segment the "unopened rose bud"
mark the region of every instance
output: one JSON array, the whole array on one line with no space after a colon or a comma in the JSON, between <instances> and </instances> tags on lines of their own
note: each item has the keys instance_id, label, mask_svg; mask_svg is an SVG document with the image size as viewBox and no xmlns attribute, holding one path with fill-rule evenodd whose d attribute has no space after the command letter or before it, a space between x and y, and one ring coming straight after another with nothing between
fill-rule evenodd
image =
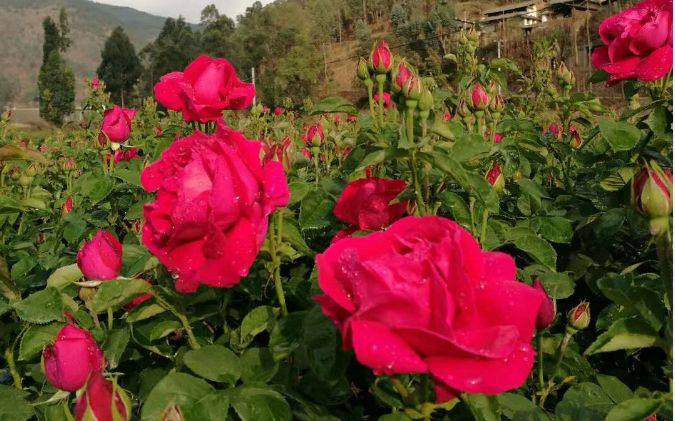
<instances>
[{"instance_id":1,"label":"unopened rose bud","mask_svg":"<svg viewBox=\"0 0 675 421\"><path fill-rule=\"evenodd\" d=\"M494 97L494 96L498 95L499 91L499 88L497 84L494 80L491 80L488 85L488 87L487 92L488 92L490 96Z\"/></svg>"},{"instance_id":2,"label":"unopened rose bud","mask_svg":"<svg viewBox=\"0 0 675 421\"><path fill-rule=\"evenodd\" d=\"M505 108L504 98L500 95L495 95L492 100L490 105L492 110L498 113L502 113Z\"/></svg>"},{"instance_id":3,"label":"unopened rose bud","mask_svg":"<svg viewBox=\"0 0 675 421\"><path fill-rule=\"evenodd\" d=\"M392 55L387 42L385 40L381 40L376 46L371 53L370 57L371 61L371 66L377 74L385 74L391 70L392 62Z\"/></svg>"},{"instance_id":4,"label":"unopened rose bud","mask_svg":"<svg viewBox=\"0 0 675 421\"><path fill-rule=\"evenodd\" d=\"M582 140L581 135L577 129L573 126L570 126L569 131L569 132L571 136L571 144L574 149L579 149L582 145Z\"/></svg>"},{"instance_id":5,"label":"unopened rose bud","mask_svg":"<svg viewBox=\"0 0 675 421\"><path fill-rule=\"evenodd\" d=\"M490 103L490 99L488 94L485 89L480 83L475 83L471 93L471 97L472 105L473 109L482 111L486 109Z\"/></svg>"},{"instance_id":6,"label":"unopened rose bud","mask_svg":"<svg viewBox=\"0 0 675 421\"><path fill-rule=\"evenodd\" d=\"M422 94L418 102L418 109L421 111L428 111L433 109L434 105L434 100L433 95L430 90L426 89Z\"/></svg>"},{"instance_id":7,"label":"unopened rose bud","mask_svg":"<svg viewBox=\"0 0 675 421\"><path fill-rule=\"evenodd\" d=\"M559 66L557 71L557 75L560 85L564 87L571 87L575 82L575 77L573 72L567 68L564 62L561 62Z\"/></svg>"},{"instance_id":8,"label":"unopened rose bud","mask_svg":"<svg viewBox=\"0 0 675 421\"><path fill-rule=\"evenodd\" d=\"M500 167L496 162L491 169L486 175L486 179L496 193L500 193L504 191L505 187L505 180Z\"/></svg>"},{"instance_id":9,"label":"unopened rose bud","mask_svg":"<svg viewBox=\"0 0 675 421\"><path fill-rule=\"evenodd\" d=\"M324 139L324 133L323 128L320 122L317 123L310 126L307 132L306 137L308 145L312 145L316 146L321 145Z\"/></svg>"},{"instance_id":10,"label":"unopened rose bud","mask_svg":"<svg viewBox=\"0 0 675 421\"><path fill-rule=\"evenodd\" d=\"M663 170L656 162L652 161L644 166L638 175L633 178L631 193L631 201L636 210L650 219L650 227L652 235L658 236L668 231L668 220L672 212L672 169L667 169Z\"/></svg>"},{"instance_id":11,"label":"unopened rose bud","mask_svg":"<svg viewBox=\"0 0 675 421\"><path fill-rule=\"evenodd\" d=\"M357 75L360 80L364 81L370 78L370 74L366 60L364 58L360 58L357 67Z\"/></svg>"},{"instance_id":12,"label":"unopened rose bud","mask_svg":"<svg viewBox=\"0 0 675 421\"><path fill-rule=\"evenodd\" d=\"M398 92L402 91L409 79L413 77L414 75L413 71L405 60L401 60L396 67L392 68L392 89L394 92Z\"/></svg>"},{"instance_id":13,"label":"unopened rose bud","mask_svg":"<svg viewBox=\"0 0 675 421\"><path fill-rule=\"evenodd\" d=\"M421 81L418 77L413 76L408 79L403 89L403 94L407 100L418 100L422 97L423 87Z\"/></svg>"},{"instance_id":14,"label":"unopened rose bud","mask_svg":"<svg viewBox=\"0 0 675 421\"><path fill-rule=\"evenodd\" d=\"M130 401L124 390L103 377L101 373L96 373L89 379L85 392L81 395L77 401L75 409L75 421L128 421L131 416L131 408Z\"/></svg>"},{"instance_id":15,"label":"unopened rose bud","mask_svg":"<svg viewBox=\"0 0 675 421\"><path fill-rule=\"evenodd\" d=\"M71 196L67 197L65 202L61 209L61 213L62 217L66 217L65 216L73 211L73 201L71 197L69 197Z\"/></svg>"},{"instance_id":16,"label":"unopened rose bud","mask_svg":"<svg viewBox=\"0 0 675 421\"><path fill-rule=\"evenodd\" d=\"M457 113L461 118L467 117L470 113L470 111L465 100L461 98L457 106Z\"/></svg>"},{"instance_id":17,"label":"unopened rose bud","mask_svg":"<svg viewBox=\"0 0 675 421\"><path fill-rule=\"evenodd\" d=\"M77 264L85 277L90 280L102 281L115 279L119 276L122 265L122 246L118 240L108 231L99 230L94 238L86 242L77 254Z\"/></svg>"},{"instance_id":18,"label":"unopened rose bud","mask_svg":"<svg viewBox=\"0 0 675 421\"><path fill-rule=\"evenodd\" d=\"M67 159L64 164L63 167L65 171L73 171L75 168L75 164L73 160L71 159Z\"/></svg>"},{"instance_id":19,"label":"unopened rose bud","mask_svg":"<svg viewBox=\"0 0 675 421\"><path fill-rule=\"evenodd\" d=\"M536 327L538 331L542 331L548 328L553 322L555 318L555 305L553 301L547 292L543 285L539 280L535 280L533 284L534 288L541 292L544 298L538 312L536 322Z\"/></svg>"},{"instance_id":20,"label":"unopened rose bud","mask_svg":"<svg viewBox=\"0 0 675 421\"><path fill-rule=\"evenodd\" d=\"M575 330L582 330L588 327L590 323L590 304L586 302L582 302L568 312L568 326Z\"/></svg>"}]
</instances>

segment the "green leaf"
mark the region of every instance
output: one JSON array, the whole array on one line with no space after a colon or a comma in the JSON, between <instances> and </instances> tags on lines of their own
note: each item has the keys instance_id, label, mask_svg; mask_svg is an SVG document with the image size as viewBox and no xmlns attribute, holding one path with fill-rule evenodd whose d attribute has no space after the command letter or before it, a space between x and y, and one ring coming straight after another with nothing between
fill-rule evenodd
<instances>
[{"instance_id":1,"label":"green leaf","mask_svg":"<svg viewBox=\"0 0 675 421\"><path fill-rule=\"evenodd\" d=\"M14 303L13 307L19 317L23 320L31 323L44 324L56 320L61 320L63 316L63 302L61 294L58 289L51 287L45 289L34 293L22 300Z\"/></svg>"},{"instance_id":2,"label":"green leaf","mask_svg":"<svg viewBox=\"0 0 675 421\"><path fill-rule=\"evenodd\" d=\"M129 314L125 320L129 323L134 323L154 317L156 315L166 312L167 310L161 306L157 304L150 304L148 305L140 305L134 308Z\"/></svg>"},{"instance_id":3,"label":"green leaf","mask_svg":"<svg viewBox=\"0 0 675 421\"><path fill-rule=\"evenodd\" d=\"M334 203L331 197L321 189L315 189L308 193L301 203L299 219L299 224L302 230L319 230L328 228L330 224Z\"/></svg>"},{"instance_id":4,"label":"green leaf","mask_svg":"<svg viewBox=\"0 0 675 421\"><path fill-rule=\"evenodd\" d=\"M271 306L260 306L250 311L244 318L242 321L240 329L240 347L246 347L253 340L255 336L264 331L271 329L276 318L276 311Z\"/></svg>"},{"instance_id":5,"label":"green leaf","mask_svg":"<svg viewBox=\"0 0 675 421\"><path fill-rule=\"evenodd\" d=\"M523 420L542 421L546 421L550 420L549 416L542 409L537 406L529 399L519 394L507 392L497 395L497 400L502 411L506 418L517 421Z\"/></svg>"},{"instance_id":6,"label":"green leaf","mask_svg":"<svg viewBox=\"0 0 675 421\"><path fill-rule=\"evenodd\" d=\"M74 244L78 243L86 231L87 225L86 221L82 219L71 219L66 222L63 231L63 238L70 244Z\"/></svg>"},{"instance_id":7,"label":"green leaf","mask_svg":"<svg viewBox=\"0 0 675 421\"><path fill-rule=\"evenodd\" d=\"M24 421L34 416L34 412L31 406L25 400L28 394L26 392L18 390L16 388L5 385L0 385L0 420L5 421Z\"/></svg>"},{"instance_id":8,"label":"green leaf","mask_svg":"<svg viewBox=\"0 0 675 421\"><path fill-rule=\"evenodd\" d=\"M151 293L153 288L146 281L139 279L116 279L101 283L96 294L93 298L91 303L92 309L98 313L105 311L109 308L116 308L128 303L134 298L139 295Z\"/></svg>"},{"instance_id":9,"label":"green leaf","mask_svg":"<svg viewBox=\"0 0 675 421\"><path fill-rule=\"evenodd\" d=\"M290 206L296 203L301 202L308 193L312 190L312 186L306 182L296 182L298 181L289 183L289 188L291 193L290 200L288 206Z\"/></svg>"},{"instance_id":10,"label":"green leaf","mask_svg":"<svg viewBox=\"0 0 675 421\"><path fill-rule=\"evenodd\" d=\"M278 363L274 359L272 354L268 348L249 348L240 356L241 374L241 378L245 383L260 382L265 383L272 379L276 373L279 367Z\"/></svg>"},{"instance_id":11,"label":"green leaf","mask_svg":"<svg viewBox=\"0 0 675 421\"><path fill-rule=\"evenodd\" d=\"M660 341L658 334L646 323L636 319L620 319L612 324L608 330L600 335L586 350L583 354L588 355L619 350L634 349L656 346Z\"/></svg>"},{"instance_id":12,"label":"green leaf","mask_svg":"<svg viewBox=\"0 0 675 421\"><path fill-rule=\"evenodd\" d=\"M616 121L605 119L600 119L598 123L601 134L615 152L626 151L631 149L636 146L641 136L641 131L633 125L623 121Z\"/></svg>"},{"instance_id":13,"label":"green leaf","mask_svg":"<svg viewBox=\"0 0 675 421\"><path fill-rule=\"evenodd\" d=\"M229 392L224 390L217 390L205 396L189 408L183 410L184 420L205 420L203 421L223 419L227 413L229 408Z\"/></svg>"},{"instance_id":14,"label":"green leaf","mask_svg":"<svg viewBox=\"0 0 675 421\"><path fill-rule=\"evenodd\" d=\"M658 411L658 410L662 403L662 401L658 399L640 398L633 398L624 401L614 407L606 416L605 421L641 421Z\"/></svg>"},{"instance_id":15,"label":"green leaf","mask_svg":"<svg viewBox=\"0 0 675 421\"><path fill-rule=\"evenodd\" d=\"M614 302L631 310L637 313L656 331L660 330L666 315L665 305L662 300L660 294L645 287L640 285L634 286L632 283L633 275L629 273L621 275L608 275L598 280L598 287L605 296Z\"/></svg>"},{"instance_id":16,"label":"green leaf","mask_svg":"<svg viewBox=\"0 0 675 421\"><path fill-rule=\"evenodd\" d=\"M542 283L550 296L555 299L563 299L568 298L574 294L575 282L565 273L551 272L547 272L540 275L539 279Z\"/></svg>"},{"instance_id":17,"label":"green leaf","mask_svg":"<svg viewBox=\"0 0 675 421\"><path fill-rule=\"evenodd\" d=\"M21 339L18 359L21 361L29 361L40 354L45 346L55 341L57 334L64 324L60 323L52 323L47 325L33 325L28 328Z\"/></svg>"},{"instance_id":18,"label":"green leaf","mask_svg":"<svg viewBox=\"0 0 675 421\"><path fill-rule=\"evenodd\" d=\"M283 222L282 233L283 241L287 242L295 250L303 255L311 257L315 254L307 244L304 239L299 229L295 220L290 218L284 218Z\"/></svg>"},{"instance_id":19,"label":"green leaf","mask_svg":"<svg viewBox=\"0 0 675 421\"><path fill-rule=\"evenodd\" d=\"M115 369L118 365L124 352L125 351L130 340L130 334L129 329L125 327L126 328L116 329L109 331L104 344L103 345L103 350L110 369Z\"/></svg>"},{"instance_id":20,"label":"green leaf","mask_svg":"<svg viewBox=\"0 0 675 421\"><path fill-rule=\"evenodd\" d=\"M412 419L403 413L399 412L392 414L387 414L379 417L377 421L412 421Z\"/></svg>"},{"instance_id":21,"label":"green leaf","mask_svg":"<svg viewBox=\"0 0 675 421\"><path fill-rule=\"evenodd\" d=\"M132 277L143 272L152 256L147 250L146 248L140 245L130 244L125 244L123 248L123 262L122 273L128 277Z\"/></svg>"},{"instance_id":22,"label":"green leaf","mask_svg":"<svg viewBox=\"0 0 675 421\"><path fill-rule=\"evenodd\" d=\"M573 229L571 221L565 218L557 216L550 217L535 217L530 220L532 228L544 238L550 241L558 243L568 243L572 240L573 234Z\"/></svg>"},{"instance_id":23,"label":"green leaf","mask_svg":"<svg viewBox=\"0 0 675 421\"><path fill-rule=\"evenodd\" d=\"M450 153L455 161L462 163L467 163L487 156L491 149L491 145L478 135L472 136L464 136L456 141L450 149L449 153Z\"/></svg>"},{"instance_id":24,"label":"green leaf","mask_svg":"<svg viewBox=\"0 0 675 421\"><path fill-rule=\"evenodd\" d=\"M536 236L531 230L521 230L520 228L516 228L508 233L509 238L515 247L525 252L537 262L545 266L554 272L556 268L557 253L554 248L545 240Z\"/></svg>"},{"instance_id":25,"label":"green leaf","mask_svg":"<svg viewBox=\"0 0 675 421\"><path fill-rule=\"evenodd\" d=\"M83 275L77 264L73 264L61 267L57 269L51 274L47 280L47 286L53 287L61 290L75 282L81 279Z\"/></svg>"},{"instance_id":26,"label":"green leaf","mask_svg":"<svg viewBox=\"0 0 675 421\"><path fill-rule=\"evenodd\" d=\"M325 98L315 105L310 115L315 115L327 113L345 113L353 115L359 114L356 108L351 102L344 98L338 97L329 97Z\"/></svg>"},{"instance_id":27,"label":"green leaf","mask_svg":"<svg viewBox=\"0 0 675 421\"><path fill-rule=\"evenodd\" d=\"M159 321L152 321L146 326L142 328L147 334L148 339L151 341L155 341L163 338L167 336L175 331L181 327L181 325L178 321L174 320L161 320Z\"/></svg>"},{"instance_id":28,"label":"green leaf","mask_svg":"<svg viewBox=\"0 0 675 421\"><path fill-rule=\"evenodd\" d=\"M391 148L381 149L376 150L367 154L360 163L358 167L353 171L356 172L362 171L367 168L381 163L387 161L405 156L407 156L407 150L392 147Z\"/></svg>"},{"instance_id":29,"label":"green leaf","mask_svg":"<svg viewBox=\"0 0 675 421\"><path fill-rule=\"evenodd\" d=\"M616 377L602 374L598 374L597 379L598 383L611 399L616 403L620 403L633 397L633 393L629 387L627 386Z\"/></svg>"},{"instance_id":30,"label":"green leaf","mask_svg":"<svg viewBox=\"0 0 675 421\"><path fill-rule=\"evenodd\" d=\"M571 387L565 394L562 399L557 405L555 409L556 421L602 420L614 404L609 397L598 385L591 383L580 383Z\"/></svg>"},{"instance_id":31,"label":"green leaf","mask_svg":"<svg viewBox=\"0 0 675 421\"><path fill-rule=\"evenodd\" d=\"M35 266L37 266L37 260L32 256L27 256L22 258L12 266L11 271L11 279L20 283L20 279L26 277Z\"/></svg>"},{"instance_id":32,"label":"green leaf","mask_svg":"<svg viewBox=\"0 0 675 421\"><path fill-rule=\"evenodd\" d=\"M112 178L98 174L90 173L76 179L74 189L90 199L94 203L98 203L107 197L112 191L114 187L114 182Z\"/></svg>"},{"instance_id":33,"label":"green leaf","mask_svg":"<svg viewBox=\"0 0 675 421\"><path fill-rule=\"evenodd\" d=\"M468 407L471 413L476 421L497 421L501 420L499 407L499 403L496 396L491 396L480 394L462 394L462 400Z\"/></svg>"},{"instance_id":34,"label":"green leaf","mask_svg":"<svg viewBox=\"0 0 675 421\"><path fill-rule=\"evenodd\" d=\"M206 396L212 393L214 389L205 381L196 377L183 373L178 373L174 372L167 375L157 383L149 394L142 409L141 418L144 421L154 421L163 419L163 414L166 408L171 406L176 405L180 408L190 408Z\"/></svg>"},{"instance_id":35,"label":"green leaf","mask_svg":"<svg viewBox=\"0 0 675 421\"><path fill-rule=\"evenodd\" d=\"M441 194L441 199L443 204L451 213L452 219L454 220L466 228L470 227L471 223L471 214L468 206L461 196L453 192L447 191Z\"/></svg>"},{"instance_id":36,"label":"green leaf","mask_svg":"<svg viewBox=\"0 0 675 421\"><path fill-rule=\"evenodd\" d=\"M196 374L202 377L215 382L225 382L234 385L241 376L242 372L242 368L239 357L230 350L220 345L208 345L198 349L189 351L184 355L184 362L186 366Z\"/></svg>"},{"instance_id":37,"label":"green leaf","mask_svg":"<svg viewBox=\"0 0 675 421\"><path fill-rule=\"evenodd\" d=\"M262 420L269 421L290 421L292 418L290 407L281 394L270 389L255 387L240 387L231 391L231 396L230 400L238 416L244 421L258 421Z\"/></svg>"},{"instance_id":38,"label":"green leaf","mask_svg":"<svg viewBox=\"0 0 675 421\"><path fill-rule=\"evenodd\" d=\"M300 344L302 336L303 322L305 314L301 312L290 313L287 317L281 319L275 323L270 335L269 343L269 347L274 357L275 361L280 361L286 359Z\"/></svg>"}]
</instances>

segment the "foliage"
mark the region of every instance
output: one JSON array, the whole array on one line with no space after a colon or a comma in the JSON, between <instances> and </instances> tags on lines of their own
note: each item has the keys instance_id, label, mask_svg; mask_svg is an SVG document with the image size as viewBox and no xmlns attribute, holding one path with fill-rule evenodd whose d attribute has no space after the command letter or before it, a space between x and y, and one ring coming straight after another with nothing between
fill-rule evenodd
<instances>
[{"instance_id":1,"label":"foliage","mask_svg":"<svg viewBox=\"0 0 675 421\"><path fill-rule=\"evenodd\" d=\"M101 53L101 62L97 70L98 77L105 82L106 87L112 98L115 102L120 103L124 106L125 100L132 91L140 76L142 71L142 67L133 45L121 27L116 27L107 40Z\"/></svg>"}]
</instances>

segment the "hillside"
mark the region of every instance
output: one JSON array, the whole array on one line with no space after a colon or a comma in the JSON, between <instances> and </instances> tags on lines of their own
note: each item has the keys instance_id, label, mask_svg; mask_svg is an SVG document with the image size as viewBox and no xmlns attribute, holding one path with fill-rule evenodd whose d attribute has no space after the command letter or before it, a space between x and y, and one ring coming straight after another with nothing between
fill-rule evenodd
<instances>
[{"instance_id":1,"label":"hillside","mask_svg":"<svg viewBox=\"0 0 675 421\"><path fill-rule=\"evenodd\" d=\"M83 81L85 77L92 77L99 63L101 49L109 33L117 26L122 26L138 50L158 35L165 19L129 8L106 5L84 0L0 0L0 75L16 83L19 94L15 101L22 105L30 105L37 94L37 77L41 63L43 35L41 23L45 16L58 17L59 8L66 7L70 20L72 45L67 54L67 60L75 72L78 95L82 93L85 87Z\"/></svg>"}]
</instances>

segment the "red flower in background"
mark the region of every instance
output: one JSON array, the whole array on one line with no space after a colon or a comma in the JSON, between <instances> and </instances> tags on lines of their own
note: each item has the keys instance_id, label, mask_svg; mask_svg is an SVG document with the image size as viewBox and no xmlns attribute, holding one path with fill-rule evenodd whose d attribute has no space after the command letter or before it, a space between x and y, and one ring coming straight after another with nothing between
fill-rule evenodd
<instances>
[{"instance_id":1,"label":"red flower in background","mask_svg":"<svg viewBox=\"0 0 675 421\"><path fill-rule=\"evenodd\" d=\"M100 83L99 79L95 77L95 78L92 79L90 85L91 89L95 91L99 89L100 87Z\"/></svg>"},{"instance_id":2,"label":"red flower in background","mask_svg":"<svg viewBox=\"0 0 675 421\"><path fill-rule=\"evenodd\" d=\"M672 68L672 19L673 7L672 0L646 0L607 19L600 25L599 30L600 37L605 45L594 50L592 56L593 66L610 74L608 85L612 85L627 79L637 79L644 82L654 81L665 77Z\"/></svg>"},{"instance_id":3,"label":"red flower in background","mask_svg":"<svg viewBox=\"0 0 675 421\"><path fill-rule=\"evenodd\" d=\"M309 145L319 145L323 142L324 138L324 131L321 123L317 122L309 127L306 134L306 138L303 140Z\"/></svg>"},{"instance_id":4,"label":"red flower in background","mask_svg":"<svg viewBox=\"0 0 675 421\"><path fill-rule=\"evenodd\" d=\"M72 212L74 207L72 197L68 196L65 201L61 209L61 213L62 217L63 217Z\"/></svg>"},{"instance_id":5,"label":"red flower in background","mask_svg":"<svg viewBox=\"0 0 675 421\"><path fill-rule=\"evenodd\" d=\"M267 233L268 217L275 209L287 205L290 196L282 164L275 161L261 162L262 142L247 140L242 134L220 123L217 132L210 136L200 132L175 140L158 161L146 168L141 175L142 184L147 192L157 192L155 201L144 207L145 222L142 238L143 243L176 277L176 289L182 293L195 292L200 284L218 287L232 287L248 274Z\"/></svg>"},{"instance_id":6,"label":"red flower in background","mask_svg":"<svg viewBox=\"0 0 675 421\"><path fill-rule=\"evenodd\" d=\"M136 114L136 110L124 108L115 105L114 107L105 111L98 140L101 146L105 146L108 140L115 143L122 143L128 139L131 133L131 127L132 121Z\"/></svg>"},{"instance_id":7,"label":"red flower in background","mask_svg":"<svg viewBox=\"0 0 675 421\"><path fill-rule=\"evenodd\" d=\"M140 159L139 150L136 148L130 148L126 150L119 149L115 151L114 158L115 163L125 162L134 159Z\"/></svg>"},{"instance_id":8,"label":"red flower in background","mask_svg":"<svg viewBox=\"0 0 675 421\"><path fill-rule=\"evenodd\" d=\"M174 72L164 75L154 87L154 93L158 102L170 110L181 111L185 121L196 121L205 122L219 119L224 109L238 110L246 108L250 105L255 95L255 87L238 79L233 66L225 59L215 59L208 56L202 55L185 68L184 72Z\"/></svg>"},{"instance_id":9,"label":"red flower in background","mask_svg":"<svg viewBox=\"0 0 675 421\"><path fill-rule=\"evenodd\" d=\"M283 108L279 107L275 107L274 111L274 115L277 116L277 117L282 115L284 111Z\"/></svg>"},{"instance_id":10,"label":"red flower in background","mask_svg":"<svg viewBox=\"0 0 675 421\"><path fill-rule=\"evenodd\" d=\"M350 115L347 117L347 121L350 122L356 122L357 120L357 116L355 115Z\"/></svg>"},{"instance_id":11,"label":"red flower in background","mask_svg":"<svg viewBox=\"0 0 675 421\"><path fill-rule=\"evenodd\" d=\"M378 375L417 373L430 373L437 383L437 401L445 400L462 392L473 393L498 394L522 386L532 369L535 353L531 345L536 320L543 298L541 292L515 280L516 266L512 257L498 252L484 252L470 234L453 221L438 217L408 217L395 222L388 230L357 238L345 238L334 243L316 259L319 285L324 294L315 298L326 315L331 318L341 333L345 349L353 348L358 361Z\"/></svg>"},{"instance_id":12,"label":"red flower in background","mask_svg":"<svg viewBox=\"0 0 675 421\"><path fill-rule=\"evenodd\" d=\"M50 383L55 387L62 390L73 392L82 388L93 374L98 373L103 369L105 362L101 349L88 331L77 327L73 324L68 324L59 330L56 340L53 344L46 347L43 352L43 361L45 374Z\"/></svg>"},{"instance_id":13,"label":"red flower in background","mask_svg":"<svg viewBox=\"0 0 675 421\"><path fill-rule=\"evenodd\" d=\"M407 201L391 204L407 187L406 183L401 180L376 178L375 177L356 180L348 184L338 200L334 209L335 216L342 221L359 230L381 230L403 216L407 208Z\"/></svg>"}]
</instances>

